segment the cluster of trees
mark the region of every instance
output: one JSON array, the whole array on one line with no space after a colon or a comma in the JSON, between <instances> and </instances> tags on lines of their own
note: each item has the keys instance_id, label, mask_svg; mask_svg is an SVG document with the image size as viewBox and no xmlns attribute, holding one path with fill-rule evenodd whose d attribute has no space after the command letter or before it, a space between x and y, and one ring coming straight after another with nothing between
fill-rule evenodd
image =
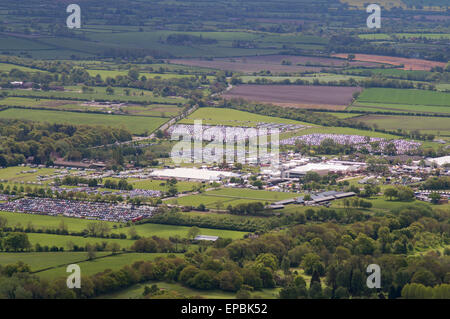
<instances>
[{"instance_id":1,"label":"cluster of trees","mask_svg":"<svg viewBox=\"0 0 450 319\"><path fill-rule=\"evenodd\" d=\"M77 176L65 176L62 180L58 178L55 179L55 185L59 186L64 185L73 186L77 186L80 184L88 185L90 187L97 187L99 182L97 179L90 179Z\"/></svg>"},{"instance_id":2,"label":"cluster of trees","mask_svg":"<svg viewBox=\"0 0 450 319\"><path fill-rule=\"evenodd\" d=\"M119 181L107 179L104 183L103 187L110 189L127 190L131 190L133 189L133 185L128 183L126 179L120 179Z\"/></svg>"},{"instance_id":3,"label":"cluster of trees","mask_svg":"<svg viewBox=\"0 0 450 319\"><path fill-rule=\"evenodd\" d=\"M367 79L360 79L358 80L351 78L347 80L321 81L316 77L313 81L298 79L292 81L289 79L278 80L278 81L265 78L257 78L253 81L249 81L248 84L267 84L271 85L275 84L280 85L298 85L331 86L352 86L354 87L359 86L367 88L374 87L392 88L409 89L421 89L434 90L436 89L435 85L419 82L415 82L404 80L391 79L378 75L374 75ZM235 85L243 81L236 77L232 80Z\"/></svg>"},{"instance_id":4,"label":"cluster of trees","mask_svg":"<svg viewBox=\"0 0 450 319\"><path fill-rule=\"evenodd\" d=\"M421 186L422 189L429 190L446 190L450 189L450 177L448 176L435 176L428 178Z\"/></svg>"},{"instance_id":5,"label":"cluster of trees","mask_svg":"<svg viewBox=\"0 0 450 319\"><path fill-rule=\"evenodd\" d=\"M137 252L144 253L172 253L177 252L175 245L169 240L157 237L158 236L153 236L150 238L141 238L137 240L133 244L130 249Z\"/></svg>"},{"instance_id":6,"label":"cluster of trees","mask_svg":"<svg viewBox=\"0 0 450 319\"><path fill-rule=\"evenodd\" d=\"M27 159L36 164L52 164L52 154L70 159L77 160L82 159L86 148L90 147L127 141L131 140L131 133L122 128L113 128L102 126L93 126L61 124L53 124L33 122L18 120L0 119L0 134L2 138L0 142L0 148L2 151L0 155L0 167L13 166L25 163Z\"/></svg>"},{"instance_id":7,"label":"cluster of trees","mask_svg":"<svg viewBox=\"0 0 450 319\"><path fill-rule=\"evenodd\" d=\"M392 187L386 188L384 191L384 196L388 197L390 201L394 198L399 201L410 201L414 199L414 192L410 187L404 186L399 185L394 188Z\"/></svg>"},{"instance_id":8,"label":"cluster of trees","mask_svg":"<svg viewBox=\"0 0 450 319\"><path fill-rule=\"evenodd\" d=\"M239 204L233 207L230 204L227 208L228 212L232 214L238 215L251 216L257 216L266 215L270 214L270 211L265 210L264 204L260 202L254 202L252 203L245 203Z\"/></svg>"}]
</instances>

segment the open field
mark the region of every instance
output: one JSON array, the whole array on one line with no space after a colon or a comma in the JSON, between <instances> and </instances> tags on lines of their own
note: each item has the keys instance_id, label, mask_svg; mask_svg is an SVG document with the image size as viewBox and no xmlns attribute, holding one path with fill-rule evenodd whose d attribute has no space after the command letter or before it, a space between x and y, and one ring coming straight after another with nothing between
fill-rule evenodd
<instances>
[{"instance_id":1,"label":"open field","mask_svg":"<svg viewBox=\"0 0 450 319\"><path fill-rule=\"evenodd\" d=\"M0 168L0 180L6 180L10 183L37 182L39 176L48 176L54 174L58 170L51 168L32 168L28 167L12 166L14 167Z\"/></svg>"},{"instance_id":2,"label":"open field","mask_svg":"<svg viewBox=\"0 0 450 319\"><path fill-rule=\"evenodd\" d=\"M257 80L258 81L267 81L277 82L289 80L292 84L293 83L298 80L304 81L310 84L312 84L317 81L322 84L326 84L331 81L337 81L335 82L343 81L347 81L351 79L360 80L367 79L367 77L355 75L336 74L328 73L315 73L313 74L309 74L302 76L267 76L249 75L245 75L240 77L243 83L248 84L246 83L252 82L258 84Z\"/></svg>"},{"instance_id":3,"label":"open field","mask_svg":"<svg viewBox=\"0 0 450 319\"><path fill-rule=\"evenodd\" d=\"M67 86L64 91L44 91L20 89L4 89L3 92L7 93L9 97L25 97L64 100L64 99L74 101L78 100L87 101L103 101L126 102L132 103L135 102L150 104L154 103L157 104L172 104L174 105L186 102L185 98L179 97L172 97L154 96L151 91L138 89L129 89L130 92L128 96L125 91L126 88L114 87L114 94L108 94L106 91L107 87L93 87L93 92L83 93L81 86Z\"/></svg>"},{"instance_id":4,"label":"open field","mask_svg":"<svg viewBox=\"0 0 450 319\"><path fill-rule=\"evenodd\" d=\"M254 56L234 58L198 59L177 59L169 60L171 63L185 65L211 68L212 69L229 70L239 72L248 73L259 72L265 70L274 73L290 72L319 71L323 67L328 67L332 68L345 66L347 62L345 59L340 59L324 57L294 56L284 55L268 55L264 56ZM348 63L352 66L365 66L369 67L378 65L377 63L365 62L355 62Z\"/></svg>"},{"instance_id":5,"label":"open field","mask_svg":"<svg viewBox=\"0 0 450 319\"><path fill-rule=\"evenodd\" d=\"M8 109L0 112L0 118L30 120L35 121L53 123L65 123L83 125L100 125L116 127L123 127L129 130L134 134L146 134L151 133L167 121L165 118L153 117L142 117L117 115L97 114L93 114L70 112L39 110L13 109Z\"/></svg>"},{"instance_id":6,"label":"open field","mask_svg":"<svg viewBox=\"0 0 450 319\"><path fill-rule=\"evenodd\" d=\"M19 225L26 228L30 224L36 229L57 229L62 220L65 224L69 232L80 232L87 229L88 224L96 223L96 221L74 218L19 213L5 212L0 212L0 216L7 218L8 226L14 227ZM128 248L135 241L131 240L100 238L89 237L87 238L75 236L57 235L42 233L30 233L29 236L33 244L42 242L50 246L55 245L65 247L68 241L74 242L75 244L84 245L89 242L94 242L111 241L119 243L124 248ZM170 225L148 223L134 226L139 236L146 237L156 236L166 238L177 235L183 238L187 236L190 227ZM246 234L245 232L202 228L200 228L202 234L207 235L213 235L228 238L241 238ZM119 234L122 233L128 235L129 227L122 227L122 223L105 222L111 227L111 233Z\"/></svg>"},{"instance_id":7,"label":"open field","mask_svg":"<svg viewBox=\"0 0 450 319\"><path fill-rule=\"evenodd\" d=\"M162 191L168 191L169 187L167 181L161 180L137 180L135 181L130 181L135 189L155 190ZM190 191L194 188L202 185L201 183L182 181L178 181L175 185L179 193L180 192Z\"/></svg>"},{"instance_id":8,"label":"open field","mask_svg":"<svg viewBox=\"0 0 450 319\"><path fill-rule=\"evenodd\" d=\"M135 241L128 239L116 239L93 237L85 237L65 235L58 235L42 233L28 233L28 238L33 248L38 243L42 246L46 246L50 247L55 246L59 248L62 247L66 250L70 249L68 243L72 243L78 246L82 246L83 247L88 244L95 245L96 243L100 244L104 243L111 244L115 243L119 244L121 249L128 249L132 246Z\"/></svg>"},{"instance_id":9,"label":"open field","mask_svg":"<svg viewBox=\"0 0 450 319\"><path fill-rule=\"evenodd\" d=\"M359 102L368 102L383 103L400 104L423 105L446 106L450 106L450 93L421 90L403 89L379 88L367 88L359 96L357 100Z\"/></svg>"},{"instance_id":10,"label":"open field","mask_svg":"<svg viewBox=\"0 0 450 319\"><path fill-rule=\"evenodd\" d=\"M210 290L206 291L198 290L182 286L181 284L152 281L142 284L137 284L131 287L115 293L99 296L103 299L138 299L142 298L145 286L149 286L156 284L158 288L170 291L175 291L184 296L189 297L193 297L213 299L231 299L235 298L235 293L218 290ZM278 298L278 295L280 288L274 288L272 289L263 289L252 292L250 297L258 299L273 299Z\"/></svg>"},{"instance_id":11,"label":"open field","mask_svg":"<svg viewBox=\"0 0 450 319\"><path fill-rule=\"evenodd\" d=\"M357 118L358 122L363 122L370 125L377 124L379 128L384 128L390 130L402 129L410 131L411 130L418 130L423 133L437 134L438 132L446 135L450 134L450 118L430 117L406 116L382 115L367 115Z\"/></svg>"},{"instance_id":12,"label":"open field","mask_svg":"<svg viewBox=\"0 0 450 319\"><path fill-rule=\"evenodd\" d=\"M253 127L260 123L275 123L309 125L311 124L288 119L266 116L248 112L225 108L202 107L197 110L186 118L180 121L181 124L193 124L195 120L202 120L202 124L209 125L243 126L244 127Z\"/></svg>"},{"instance_id":13,"label":"open field","mask_svg":"<svg viewBox=\"0 0 450 319\"><path fill-rule=\"evenodd\" d=\"M160 224L147 223L134 226L138 235L144 237L148 237L155 236L165 238L176 236L180 236L182 238L186 238L190 227L184 226L180 226ZM228 230L214 229L204 228L200 228L200 234L204 235L217 236L224 238L241 239L247 233L245 232ZM119 229L114 230L112 231L118 233L123 232L127 232L128 228Z\"/></svg>"},{"instance_id":14,"label":"open field","mask_svg":"<svg viewBox=\"0 0 450 319\"><path fill-rule=\"evenodd\" d=\"M360 34L359 37L363 39L374 40L388 40L393 38L393 36L400 38L423 38L435 40L446 39L446 40L450 39L450 34L446 33L395 33L391 34L379 33L373 33L371 34Z\"/></svg>"},{"instance_id":15,"label":"open field","mask_svg":"<svg viewBox=\"0 0 450 319\"><path fill-rule=\"evenodd\" d=\"M87 228L88 225L95 222L95 221L78 218L72 218L60 216L52 216L32 214L18 213L10 212L6 212L0 211L0 216L7 218L9 228L10 227L16 227L19 223L22 227L26 227L30 224L36 229L56 229L60 224L62 220L67 227L69 232L80 232ZM113 225L119 226L121 223L105 222L111 227L115 226ZM120 228L118 229L122 232L126 233L126 229L121 230Z\"/></svg>"},{"instance_id":16,"label":"open field","mask_svg":"<svg viewBox=\"0 0 450 319\"><path fill-rule=\"evenodd\" d=\"M435 114L450 114L450 107L442 106L418 105L391 104L384 103L364 102L354 102L350 107L346 109L350 111L373 112L383 112L406 113L412 113Z\"/></svg>"},{"instance_id":17,"label":"open field","mask_svg":"<svg viewBox=\"0 0 450 319\"><path fill-rule=\"evenodd\" d=\"M93 275L97 273L101 272L107 269L118 270L126 265L131 265L137 261L150 261L155 259L159 257L165 257L169 254L161 253L126 253L122 254L118 254L113 256L109 256L95 259L90 261L84 261L77 264L80 266L82 275ZM67 277L66 266L63 266L44 271L37 273L38 277L49 279L54 279L60 277ZM172 255L178 255L177 253Z\"/></svg>"},{"instance_id":18,"label":"open field","mask_svg":"<svg viewBox=\"0 0 450 319\"><path fill-rule=\"evenodd\" d=\"M168 200L167 203L171 204L175 204L183 206L191 206L196 207L202 204L211 209L217 209L221 210L226 209L229 205L234 206L244 203L259 202L263 203L263 204L300 196L299 194L291 193L275 192L259 190L241 189L226 188L224 189L210 191L200 194L186 196L175 199Z\"/></svg>"},{"instance_id":19,"label":"open field","mask_svg":"<svg viewBox=\"0 0 450 319\"><path fill-rule=\"evenodd\" d=\"M219 190L212 190L202 194L205 196L212 196L231 197L245 199L260 200L277 201L297 197L300 195L295 193L280 192L259 190L246 189L232 188L224 188Z\"/></svg>"},{"instance_id":20,"label":"open field","mask_svg":"<svg viewBox=\"0 0 450 319\"><path fill-rule=\"evenodd\" d=\"M240 199L233 197L213 196L198 194L196 195L192 195L180 197L176 199L171 199L165 202L171 204L183 206L188 206L197 207L201 204L205 205L208 209L217 209L222 210L226 209L228 205L235 206L242 203L261 202L263 201L261 200Z\"/></svg>"},{"instance_id":21,"label":"open field","mask_svg":"<svg viewBox=\"0 0 450 319\"><path fill-rule=\"evenodd\" d=\"M30 266L32 272L71 263L76 263L87 260L87 252L22 252L20 253L4 253L0 254L0 265L14 264L21 261ZM109 252L97 252L97 257L104 256L110 254Z\"/></svg>"},{"instance_id":22,"label":"open field","mask_svg":"<svg viewBox=\"0 0 450 319\"><path fill-rule=\"evenodd\" d=\"M222 96L227 99L240 98L256 102L270 103L282 106L305 108L311 108L343 110L352 100L352 94L360 90L359 88L353 87L314 86L282 85L240 85L235 87Z\"/></svg>"},{"instance_id":23,"label":"open field","mask_svg":"<svg viewBox=\"0 0 450 319\"><path fill-rule=\"evenodd\" d=\"M427 71L436 66L445 67L446 63L419 59L406 58L385 56L374 55L364 54L355 54L355 60L360 61L381 63L390 64L400 66L398 65L403 65L403 70L425 70ZM345 58L349 55L346 53L341 53L339 54L335 54L332 56L343 58Z\"/></svg>"}]
</instances>

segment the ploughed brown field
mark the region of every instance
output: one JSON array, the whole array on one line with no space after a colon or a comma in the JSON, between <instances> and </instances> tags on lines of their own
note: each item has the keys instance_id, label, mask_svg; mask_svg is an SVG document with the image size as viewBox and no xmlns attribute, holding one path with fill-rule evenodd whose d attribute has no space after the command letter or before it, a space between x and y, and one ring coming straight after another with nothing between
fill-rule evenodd
<instances>
[{"instance_id":1,"label":"ploughed brown field","mask_svg":"<svg viewBox=\"0 0 450 319\"><path fill-rule=\"evenodd\" d=\"M407 58L386 56L373 55L363 54L355 54L355 60L359 61L383 63L395 65L399 65L404 64L403 70L423 70L428 71L432 68L438 66L446 68L446 63L441 62L418 59ZM335 54L332 56L343 58L345 58L349 55L346 53L341 53L339 54Z\"/></svg>"},{"instance_id":2,"label":"ploughed brown field","mask_svg":"<svg viewBox=\"0 0 450 319\"><path fill-rule=\"evenodd\" d=\"M240 85L221 95L226 99L240 98L255 102L268 103L286 107L292 107L312 109L344 110L351 102L355 91L361 91L361 89L356 87L313 86L287 85Z\"/></svg>"},{"instance_id":3,"label":"ploughed brown field","mask_svg":"<svg viewBox=\"0 0 450 319\"><path fill-rule=\"evenodd\" d=\"M290 72L302 72L307 71L318 72L324 68L337 68L342 67L347 63L346 59L331 58L325 57L294 56L284 55L267 55L265 56L237 57L235 58L216 58L212 60L200 59L173 59L169 60L170 63L209 68L234 71L248 73L259 72L267 69L273 73ZM370 62L365 62L353 61L348 64L355 66L375 67L380 65L378 63ZM290 61L291 65L283 65L282 60Z\"/></svg>"}]
</instances>

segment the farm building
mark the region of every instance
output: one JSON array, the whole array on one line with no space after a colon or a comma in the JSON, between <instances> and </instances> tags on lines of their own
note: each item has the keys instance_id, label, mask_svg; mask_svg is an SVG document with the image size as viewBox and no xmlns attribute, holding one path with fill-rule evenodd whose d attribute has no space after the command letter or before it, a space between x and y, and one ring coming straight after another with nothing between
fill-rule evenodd
<instances>
[{"instance_id":1,"label":"farm building","mask_svg":"<svg viewBox=\"0 0 450 319\"><path fill-rule=\"evenodd\" d=\"M442 156L444 157L432 158L427 158L426 161L427 164L430 165L433 163L434 163L438 166L442 166L446 164L450 163L450 156Z\"/></svg>"},{"instance_id":2,"label":"farm building","mask_svg":"<svg viewBox=\"0 0 450 319\"><path fill-rule=\"evenodd\" d=\"M210 241L214 242L218 240L219 238L220 237L216 236L200 235L199 235L195 237L194 240L199 241Z\"/></svg>"},{"instance_id":3,"label":"farm building","mask_svg":"<svg viewBox=\"0 0 450 319\"><path fill-rule=\"evenodd\" d=\"M286 177L291 178L296 178L301 177L312 171L319 173L326 174L330 172L340 172L347 173L351 172L356 171L361 168L361 165L356 164L350 165L345 165L338 163L308 163L308 164L297 167L289 170L284 173L286 173Z\"/></svg>"}]
</instances>

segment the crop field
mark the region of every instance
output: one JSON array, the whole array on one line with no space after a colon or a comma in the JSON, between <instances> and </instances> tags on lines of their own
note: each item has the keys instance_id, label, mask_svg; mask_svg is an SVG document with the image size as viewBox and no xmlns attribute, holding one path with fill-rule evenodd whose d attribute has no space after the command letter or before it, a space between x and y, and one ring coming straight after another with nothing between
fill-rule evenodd
<instances>
[{"instance_id":1,"label":"crop field","mask_svg":"<svg viewBox=\"0 0 450 319\"><path fill-rule=\"evenodd\" d=\"M351 105L347 110L351 111L370 112L384 112L403 113L434 114L450 114L450 108L445 106L414 105L392 104L381 103L365 102L356 102Z\"/></svg>"},{"instance_id":2,"label":"crop field","mask_svg":"<svg viewBox=\"0 0 450 319\"><path fill-rule=\"evenodd\" d=\"M380 103L393 104L412 105L441 106L450 106L450 93L421 90L402 89L380 88L370 88L364 90L357 99L357 102L370 103Z\"/></svg>"},{"instance_id":3,"label":"crop field","mask_svg":"<svg viewBox=\"0 0 450 319\"><path fill-rule=\"evenodd\" d=\"M253 127L260 123L275 123L309 125L311 124L288 119L266 116L248 112L224 108L219 108L203 107L205 108L200 108L179 123L184 124L193 124L195 120L202 120L202 124L209 125L243 126L244 127Z\"/></svg>"},{"instance_id":4,"label":"crop field","mask_svg":"<svg viewBox=\"0 0 450 319\"><path fill-rule=\"evenodd\" d=\"M154 96L151 91L135 89L130 89L130 94L126 96L125 88L114 88L114 94L111 95L106 93L106 87L93 87L94 91L93 93L82 93L82 88L77 86L65 87L66 91L47 91L23 90L19 89L15 90L3 90L11 97L26 97L41 98L79 100L90 101L94 100L99 101L135 102L145 103L149 104L153 103L172 104L184 103L186 99L179 97L168 97Z\"/></svg>"},{"instance_id":5,"label":"crop field","mask_svg":"<svg viewBox=\"0 0 450 319\"><path fill-rule=\"evenodd\" d=\"M391 34L379 33L375 33L371 34L360 34L359 37L363 39L374 40L388 40L392 39L392 36L395 36L399 38L424 38L434 40L446 39L446 40L450 39L450 34L446 33L395 33Z\"/></svg>"},{"instance_id":6,"label":"crop field","mask_svg":"<svg viewBox=\"0 0 450 319\"><path fill-rule=\"evenodd\" d=\"M245 75L240 77L243 83L250 83L248 82L258 83L255 81L269 81L278 82L288 80L293 84L297 80L307 81L309 84L313 84L313 82L317 81L320 83L325 83L332 81L337 81L335 82L343 81L347 81L351 79L360 80L367 79L367 77L356 75L335 74L329 73L314 73L314 74L302 76L265 76Z\"/></svg>"},{"instance_id":7,"label":"crop field","mask_svg":"<svg viewBox=\"0 0 450 319\"><path fill-rule=\"evenodd\" d=\"M344 110L351 102L353 98L351 95L361 89L354 87L313 86L283 85L240 85L235 87L222 96L227 99L240 98L252 101L264 103L271 103L276 105L289 107L326 109L335 110Z\"/></svg>"},{"instance_id":8,"label":"crop field","mask_svg":"<svg viewBox=\"0 0 450 319\"><path fill-rule=\"evenodd\" d=\"M47 73L44 71L35 69L27 67L17 65L13 64L5 63L0 63L0 72L9 72L13 69L17 69L24 72L36 72Z\"/></svg>"},{"instance_id":9,"label":"crop field","mask_svg":"<svg viewBox=\"0 0 450 319\"><path fill-rule=\"evenodd\" d=\"M396 77L420 76L424 76L431 75L432 73L428 71L420 70L407 70L392 68L380 68L378 69L352 69L347 73L356 74L360 74L365 72L369 72L373 74L380 74L389 77L397 78Z\"/></svg>"},{"instance_id":10,"label":"crop field","mask_svg":"<svg viewBox=\"0 0 450 319\"><path fill-rule=\"evenodd\" d=\"M15 119L20 119L52 123L66 123L82 125L99 125L115 127L123 127L129 130L134 134L141 135L151 133L165 123L168 119L156 117L148 117L128 116L118 115L96 114L57 111L37 110L13 109L8 109L0 112L0 118Z\"/></svg>"},{"instance_id":11,"label":"crop field","mask_svg":"<svg viewBox=\"0 0 450 319\"><path fill-rule=\"evenodd\" d=\"M441 62L431 61L420 59L405 58L397 57L383 56L364 54L355 54L355 60L360 61L380 63L396 65L396 66L403 65L403 70L423 70L428 71L432 68L438 66L445 67L446 63ZM346 58L348 55L346 52L341 54L333 54L334 57Z\"/></svg>"},{"instance_id":12,"label":"crop field","mask_svg":"<svg viewBox=\"0 0 450 319\"><path fill-rule=\"evenodd\" d=\"M176 64L203 67L214 69L228 70L245 73L259 72L265 70L275 73L289 72L320 71L321 67L338 68L342 67L347 64L347 60L334 58L322 57L295 56L281 55L266 55L264 56L259 56L232 58L200 59L173 59L169 62ZM363 66L370 67L380 65L376 63L352 61L348 64L352 66Z\"/></svg>"},{"instance_id":13,"label":"crop field","mask_svg":"<svg viewBox=\"0 0 450 319\"><path fill-rule=\"evenodd\" d=\"M439 134L450 136L450 119L447 117L443 118L437 117L423 117L411 116L377 115L367 115L357 118L358 122L363 122L372 125L376 123L378 127L387 129L392 130L400 129L409 130L418 130L423 133Z\"/></svg>"}]
</instances>

